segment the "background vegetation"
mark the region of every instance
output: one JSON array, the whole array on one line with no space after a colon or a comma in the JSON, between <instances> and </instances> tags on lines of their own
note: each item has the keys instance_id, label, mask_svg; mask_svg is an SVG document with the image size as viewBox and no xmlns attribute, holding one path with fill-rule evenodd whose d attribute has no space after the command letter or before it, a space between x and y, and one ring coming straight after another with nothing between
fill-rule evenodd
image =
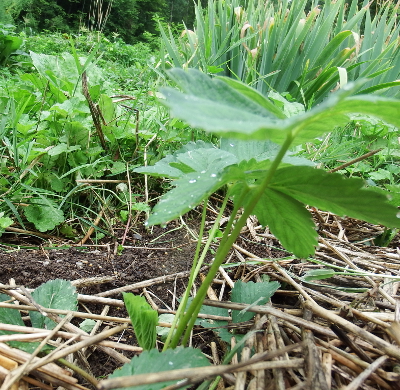
<instances>
[{"instance_id":1,"label":"background vegetation","mask_svg":"<svg viewBox=\"0 0 400 390\"><path fill-rule=\"evenodd\" d=\"M349 81L359 81L354 92L399 98L400 72L398 2L373 3L370 8L358 1L343 1L318 3L304 0L259 2L250 1L243 7L235 0L200 3L192 8L188 2L151 3L123 0L87 3L87 9L73 1L46 2L42 0L8 0L1 3L0 50L0 133L1 141L0 212L3 219L1 231L12 227L47 232L77 239L91 227L96 229L95 240L114 233L115 224L136 222L141 212L149 210L148 202L169 187L169 182L157 179L150 180L132 173L137 166L154 164L191 141L219 143L219 137L204 132L180 119L172 118L160 99L159 87L173 84L165 74L170 67L196 68L209 75L225 75L254 87L288 115L289 102L300 113L320 104L334 91L345 88ZM298 145L291 151L329 170L335 169L348 176L364 178L371 186L389 191L396 203L399 198L399 150L397 129L385 122L364 115L355 117L347 125L330 128L326 136ZM82 80L86 73L89 99L83 91ZM369 157L348 165L343 164L371 152Z\"/></svg>"}]
</instances>

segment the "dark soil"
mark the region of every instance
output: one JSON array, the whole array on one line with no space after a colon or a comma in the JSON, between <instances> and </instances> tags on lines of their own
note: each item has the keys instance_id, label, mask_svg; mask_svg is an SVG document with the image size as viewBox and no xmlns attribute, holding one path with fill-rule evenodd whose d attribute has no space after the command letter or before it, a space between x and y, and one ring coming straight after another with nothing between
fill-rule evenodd
<instances>
[{"instance_id":1,"label":"dark soil","mask_svg":"<svg viewBox=\"0 0 400 390\"><path fill-rule=\"evenodd\" d=\"M192 240L184 227L176 231L177 225L171 223L164 229L156 227L151 231L144 231L135 242L128 242L122 251L118 254L118 246L111 244L107 245L72 247L65 249L58 248L50 249L44 247L36 250L18 249L12 250L7 244L18 242L27 246L33 239L4 234L2 238L3 249L0 253L0 284L8 285L13 283L32 289L50 280L59 279L74 281L82 279L97 277L108 277L113 280L107 282L88 286L78 285L77 290L78 294L92 295L141 282L162 276L170 275L183 271L190 270L196 243ZM179 278L175 281L155 284L147 288L156 304L161 308L165 309L171 304L173 291L178 297L183 293L187 279ZM109 356L97 350L88 360L93 374L98 377L106 375L113 371L119 364L112 361ZM126 344L136 344L133 332L127 331L122 335L116 335L115 341L121 336ZM80 311L89 310L93 313L100 314L104 305L86 304L84 308L80 307ZM127 317L127 313L123 308L111 307L108 316ZM122 299L121 293L110 295L110 298ZM122 352L128 357L133 356L128 352Z\"/></svg>"}]
</instances>

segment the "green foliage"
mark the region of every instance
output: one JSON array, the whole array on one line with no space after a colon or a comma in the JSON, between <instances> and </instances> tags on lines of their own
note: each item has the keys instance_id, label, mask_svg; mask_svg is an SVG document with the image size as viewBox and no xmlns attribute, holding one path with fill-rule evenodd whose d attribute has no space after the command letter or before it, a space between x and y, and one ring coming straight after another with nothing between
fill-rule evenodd
<instances>
[{"instance_id":1,"label":"green foliage","mask_svg":"<svg viewBox=\"0 0 400 390\"><path fill-rule=\"evenodd\" d=\"M18 50L21 46L23 42L19 36L11 35L14 26L10 25L4 25L0 23L0 67L6 65L11 55L18 53Z\"/></svg>"},{"instance_id":2,"label":"green foliage","mask_svg":"<svg viewBox=\"0 0 400 390\"><path fill-rule=\"evenodd\" d=\"M164 223L182 214L208 198L211 192L228 185L228 196L233 196L235 207L207 276L187 311L179 320L178 328L172 336L171 347L176 347L183 334L182 344L186 343L208 288L231 246L235 241L250 214L254 213L262 224L267 225L286 249L303 258L313 254L317 243L317 236L310 216L305 205L315 206L332 212L386 225L392 228L400 226L400 216L396 207L387 202L387 197L383 194L363 188L364 182L359 179L345 179L339 174L331 174L321 170L284 161L290 147L308 142L341 124L347 123L354 114L368 114L400 127L399 115L400 101L381 97L364 96L348 97L353 93L352 85L337 92L322 104L305 113L300 113L287 118L282 107L274 105L275 98L270 100L241 83L220 77L212 79L197 70L174 69L170 74L182 92L169 88L163 90L166 105L171 109L173 115L191 124L232 140L232 150L242 157L239 161L234 154L228 158L225 150L212 149L207 144L188 144L182 151L167 157L152 168L140 168L135 171L175 178L173 189L162 197L149 218L149 224ZM275 156L267 153L245 155L251 150L262 147L262 142L249 144L250 136L253 141L274 142L280 145ZM245 210L233 225L236 214L242 206ZM291 115L295 110L287 110Z\"/></svg>"},{"instance_id":3,"label":"green foliage","mask_svg":"<svg viewBox=\"0 0 400 390\"><path fill-rule=\"evenodd\" d=\"M43 284L34 290L32 296L36 303L40 305L45 309L58 309L76 311L78 303L76 289L69 281L58 279L54 279ZM23 321L17 305L15 309L9 308L0 308L0 322L2 323L21 326L25 325ZM39 312L29 311L30 318L33 327L51 329L55 327L55 322L44 316ZM38 347L39 342L24 342L12 341L7 343L13 347L18 348L24 351L31 353ZM10 297L4 294L0 294L0 301L7 301ZM15 332L0 330L0 335L10 334L14 334ZM45 348L49 348L47 345Z\"/></svg>"},{"instance_id":4,"label":"green foliage","mask_svg":"<svg viewBox=\"0 0 400 390\"><path fill-rule=\"evenodd\" d=\"M76 288L68 281L59 279L55 279L47 282L36 288L32 295L33 298L37 303L45 308L75 311L77 310L77 297ZM31 322L33 327L51 329L55 327L56 323L48 318L43 316L40 312L31 311L30 314Z\"/></svg>"},{"instance_id":5,"label":"green foliage","mask_svg":"<svg viewBox=\"0 0 400 390\"><path fill-rule=\"evenodd\" d=\"M209 366L208 359L202 354L200 350L192 348L185 348L179 347L174 350L169 350L162 353L155 349L149 351L145 351L138 356L133 358L130 362L125 364L121 369L117 369L114 373L109 376L110 379L125 376L144 374L155 373L166 371L170 371L176 369L201 367ZM177 383L177 381L165 381L148 385L128 387L125 389L130 390L158 390L170 385ZM183 389L190 387L188 386L182 386Z\"/></svg>"},{"instance_id":6,"label":"green foliage","mask_svg":"<svg viewBox=\"0 0 400 390\"><path fill-rule=\"evenodd\" d=\"M156 334L156 329L158 322L158 314L156 310L152 309L143 296L136 296L131 293L123 293L124 302L132 323L139 345L145 350L149 350L155 347L157 332Z\"/></svg>"},{"instance_id":7,"label":"green foliage","mask_svg":"<svg viewBox=\"0 0 400 390\"><path fill-rule=\"evenodd\" d=\"M316 7L306 12L307 0L296 1L268 2L249 1L243 4L237 0L221 1L210 0L206 9L196 5L196 22L193 30L185 29L180 38L174 38L168 31L162 30L164 59L162 65L165 70L172 66L185 68L192 67L199 69L206 73L217 73L221 71L224 75L241 80L246 83L253 86L264 95L271 91L275 90L281 93L288 92L296 101L304 103L308 108L324 100L330 91L342 87L349 81L353 81L365 77L371 79L365 86L367 92L376 92L388 96L400 96L399 78L400 60L397 41L399 36L400 27L396 22L396 11L384 7L372 18L368 7L358 8L357 1L353 0L348 8L344 0L333 2L324 2L321 8Z\"/></svg>"},{"instance_id":8,"label":"green foliage","mask_svg":"<svg viewBox=\"0 0 400 390\"><path fill-rule=\"evenodd\" d=\"M129 102L117 104L110 97L112 89L105 71L93 64L96 48L92 52L89 57L79 57L71 45L71 41L65 40L69 45L74 54L64 53L60 56L47 55L31 52L31 60L36 72L26 73L14 78L13 83L0 84L0 106L4 113L0 123L0 135L3 140L1 151L0 180L1 196L0 211L6 217L12 216L23 227L26 220L34 225L40 231L52 230L70 217L74 218L76 206L84 210L80 215L82 223L90 224L93 211L97 216L98 210L89 210L97 203L101 203L101 198L96 198L96 188L88 192L88 187L77 185L74 180L84 178L117 178L126 173L127 166L135 167L132 162L139 137L135 112L129 109ZM94 102L98 102L104 122L102 128L107 144L108 150L102 149L94 132L93 119L86 99L81 90L81 73L86 68L89 80L89 91ZM108 194L112 207L125 208L130 200L129 196L119 196L115 191ZM137 211L145 210L145 205L135 202ZM76 220L67 233L76 232ZM82 201L88 193L87 202ZM114 160L118 153L119 161Z\"/></svg>"},{"instance_id":9,"label":"green foliage","mask_svg":"<svg viewBox=\"0 0 400 390\"><path fill-rule=\"evenodd\" d=\"M271 297L280 286L279 282L262 282L258 283L250 282L245 283L239 280L240 281L236 281L231 293L231 300L234 302L246 303L252 305L263 305L268 302ZM255 313L245 311L245 312L234 310L232 312L232 319L234 323L244 322L252 319L255 315Z\"/></svg>"}]
</instances>

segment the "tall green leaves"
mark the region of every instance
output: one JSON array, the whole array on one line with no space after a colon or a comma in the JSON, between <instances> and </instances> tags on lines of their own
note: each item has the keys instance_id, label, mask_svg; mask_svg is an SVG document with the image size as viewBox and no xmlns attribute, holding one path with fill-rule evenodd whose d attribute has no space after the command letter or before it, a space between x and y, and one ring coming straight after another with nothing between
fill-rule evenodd
<instances>
[{"instance_id":1,"label":"tall green leaves","mask_svg":"<svg viewBox=\"0 0 400 390\"><path fill-rule=\"evenodd\" d=\"M210 0L207 9L203 10L199 4L196 8L196 23L193 31L185 30L181 37L177 40L163 32L163 48L167 54L164 67L169 63L183 68L194 67L208 73L224 72L224 75L239 79L251 85L264 94L271 90L290 93L296 100L310 106L323 100L331 90L362 77L371 78L367 86L387 96L400 96L399 78L400 70L400 61L398 41L400 27L396 23L396 11L385 7L372 18L367 6L358 10L357 0L353 0L348 10L345 0L339 0L335 2L324 2L324 6L314 8L306 12L307 0L289 1L285 0L276 5L271 1L264 2L253 0L247 1L244 8L239 0L215 1Z\"/></svg>"},{"instance_id":2,"label":"tall green leaves","mask_svg":"<svg viewBox=\"0 0 400 390\"><path fill-rule=\"evenodd\" d=\"M340 124L345 124L354 113L364 113L376 117L400 127L400 101L392 99L366 96L347 97L352 91L351 86L334 94L325 102L309 111L286 118L282 108L274 105L276 98L268 99L242 84L222 77L210 78L199 71L192 69L188 70L174 69L170 74L183 92L168 88L162 90L167 99L164 103L171 109L173 115L191 124L229 139L222 139L220 150L203 143L189 144L172 156L168 156L153 167L137 168L136 172L158 175L166 175L177 180L173 182L175 188L163 196L153 211L148 222L152 224L164 223L188 211L206 198L213 192L227 184L235 201L239 201L244 190L248 193L239 206L257 215L261 223L268 226L286 248L299 257L306 257L312 254L317 243L317 234L306 205L314 206L341 215L345 215L392 227L400 226L400 220L396 215L397 209L388 203L384 194L364 189L362 179L346 179L338 174L330 174L322 170L311 168L305 161L292 159L287 153L290 146L310 141ZM283 146L271 147L270 140ZM290 103L286 102L286 112L290 112Z\"/></svg>"}]
</instances>

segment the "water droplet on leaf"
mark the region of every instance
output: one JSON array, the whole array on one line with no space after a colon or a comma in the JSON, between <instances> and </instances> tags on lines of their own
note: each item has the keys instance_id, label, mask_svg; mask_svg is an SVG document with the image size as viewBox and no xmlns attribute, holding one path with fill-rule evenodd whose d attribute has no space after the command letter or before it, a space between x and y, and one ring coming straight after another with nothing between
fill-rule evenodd
<instances>
[{"instance_id":1,"label":"water droplet on leaf","mask_svg":"<svg viewBox=\"0 0 400 390\"><path fill-rule=\"evenodd\" d=\"M190 180L189 179L189 183L194 183L197 181L194 179Z\"/></svg>"}]
</instances>

